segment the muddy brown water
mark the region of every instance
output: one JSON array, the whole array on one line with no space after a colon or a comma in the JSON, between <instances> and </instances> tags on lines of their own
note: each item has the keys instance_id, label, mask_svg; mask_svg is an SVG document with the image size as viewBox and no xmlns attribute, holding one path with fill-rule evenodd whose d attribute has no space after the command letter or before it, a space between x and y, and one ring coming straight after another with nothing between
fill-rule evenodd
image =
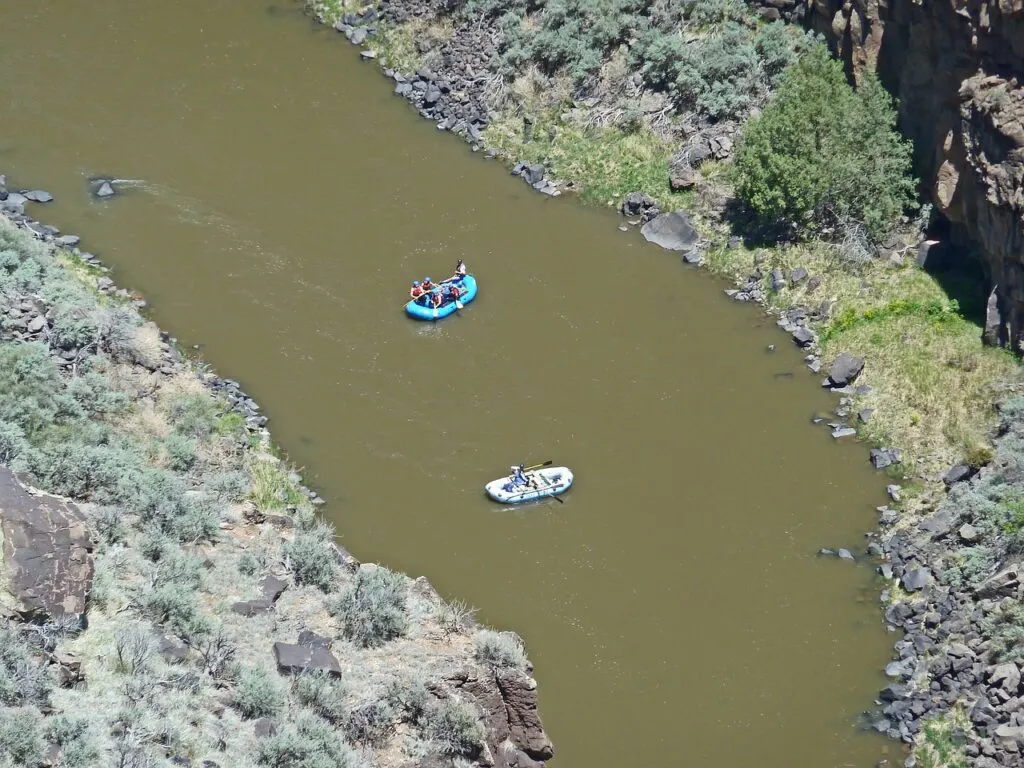
<instances>
[{"instance_id":1,"label":"muddy brown water","mask_svg":"<svg viewBox=\"0 0 1024 768\"><path fill-rule=\"evenodd\" d=\"M879 672L892 650L880 622L871 568L813 557L823 544L860 548L885 488L858 445L838 445L808 417L836 403L802 367L799 354L757 309L730 304L717 281L617 228L616 216L541 196L415 116L378 73L334 33L313 27L294 7L230 0L6 3L0 13L0 167L13 183L48 188L58 200L37 215L82 239L110 265L119 284L145 293L154 319L246 388L270 416L273 433L330 503L326 510L354 555L429 578L445 596L479 605L482 621L521 632L536 666L543 720L556 746L558 767L638 765L869 766L889 747L853 725L884 681ZM483 497L482 485L515 463L550 459L573 467L578 481L564 502L504 510ZM482 286L476 303L435 326L410 321L400 310L410 278L445 276L461 256ZM86 179L95 173L133 180L122 197L102 203L88 199Z\"/></svg>"}]
</instances>

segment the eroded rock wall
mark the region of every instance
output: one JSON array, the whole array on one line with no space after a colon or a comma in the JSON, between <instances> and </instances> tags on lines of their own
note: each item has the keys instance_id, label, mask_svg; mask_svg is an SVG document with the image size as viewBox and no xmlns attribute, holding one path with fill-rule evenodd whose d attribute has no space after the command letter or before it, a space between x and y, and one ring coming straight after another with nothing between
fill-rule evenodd
<instances>
[{"instance_id":1,"label":"eroded rock wall","mask_svg":"<svg viewBox=\"0 0 1024 768\"><path fill-rule=\"evenodd\" d=\"M915 142L917 172L930 190L937 210L952 224L953 237L979 254L994 295L986 337L993 343L1009 343L1019 350L1024 342L1024 87L1024 0L758 0L766 13L804 22L823 34L855 80L866 70L875 70L888 89L899 99L902 131Z\"/></svg>"}]
</instances>

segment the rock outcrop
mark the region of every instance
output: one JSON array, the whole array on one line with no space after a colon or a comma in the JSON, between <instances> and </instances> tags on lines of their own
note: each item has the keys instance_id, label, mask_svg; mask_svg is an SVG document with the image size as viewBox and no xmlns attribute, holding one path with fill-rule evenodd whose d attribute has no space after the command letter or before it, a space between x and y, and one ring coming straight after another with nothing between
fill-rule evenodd
<instances>
[{"instance_id":1,"label":"rock outcrop","mask_svg":"<svg viewBox=\"0 0 1024 768\"><path fill-rule=\"evenodd\" d=\"M756 0L772 16L806 24L824 35L855 81L864 71L875 70L886 87L898 98L901 130L914 141L917 172L930 190L937 211L952 225L950 237L954 244L977 253L986 272L991 300L985 340L1019 350L1024 346L1024 86L1024 0Z\"/></svg>"},{"instance_id":2,"label":"rock outcrop","mask_svg":"<svg viewBox=\"0 0 1024 768\"><path fill-rule=\"evenodd\" d=\"M92 545L83 513L74 505L54 496L40 493L34 494L25 489L9 469L0 465L0 527L3 537L3 585L8 595L7 604L20 614L53 617L69 615L84 616L93 574Z\"/></svg>"}]
</instances>

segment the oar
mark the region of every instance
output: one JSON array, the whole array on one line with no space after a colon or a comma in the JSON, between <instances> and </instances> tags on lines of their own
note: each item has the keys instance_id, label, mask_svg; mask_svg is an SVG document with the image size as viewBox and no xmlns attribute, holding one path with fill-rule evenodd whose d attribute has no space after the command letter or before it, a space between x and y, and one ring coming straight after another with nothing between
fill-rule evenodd
<instances>
[{"instance_id":1,"label":"oar","mask_svg":"<svg viewBox=\"0 0 1024 768\"><path fill-rule=\"evenodd\" d=\"M552 465L554 461L550 460L546 460L545 462L527 467L525 467L523 471L528 471Z\"/></svg>"}]
</instances>

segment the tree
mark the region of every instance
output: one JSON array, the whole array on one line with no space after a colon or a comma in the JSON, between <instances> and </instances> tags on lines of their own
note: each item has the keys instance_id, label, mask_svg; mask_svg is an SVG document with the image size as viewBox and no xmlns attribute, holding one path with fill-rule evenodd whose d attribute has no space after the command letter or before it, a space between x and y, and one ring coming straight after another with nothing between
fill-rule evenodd
<instances>
[{"instance_id":1,"label":"tree","mask_svg":"<svg viewBox=\"0 0 1024 768\"><path fill-rule=\"evenodd\" d=\"M788 222L815 231L847 223L860 223L870 237L879 238L898 215L914 203L915 182L911 175L911 145L896 132L896 112L892 101L873 74L866 74L856 91L848 85L840 63L831 58L824 45L818 44L784 72L777 90L761 114L746 125L737 148L733 172L737 195L767 222Z\"/></svg>"}]
</instances>

